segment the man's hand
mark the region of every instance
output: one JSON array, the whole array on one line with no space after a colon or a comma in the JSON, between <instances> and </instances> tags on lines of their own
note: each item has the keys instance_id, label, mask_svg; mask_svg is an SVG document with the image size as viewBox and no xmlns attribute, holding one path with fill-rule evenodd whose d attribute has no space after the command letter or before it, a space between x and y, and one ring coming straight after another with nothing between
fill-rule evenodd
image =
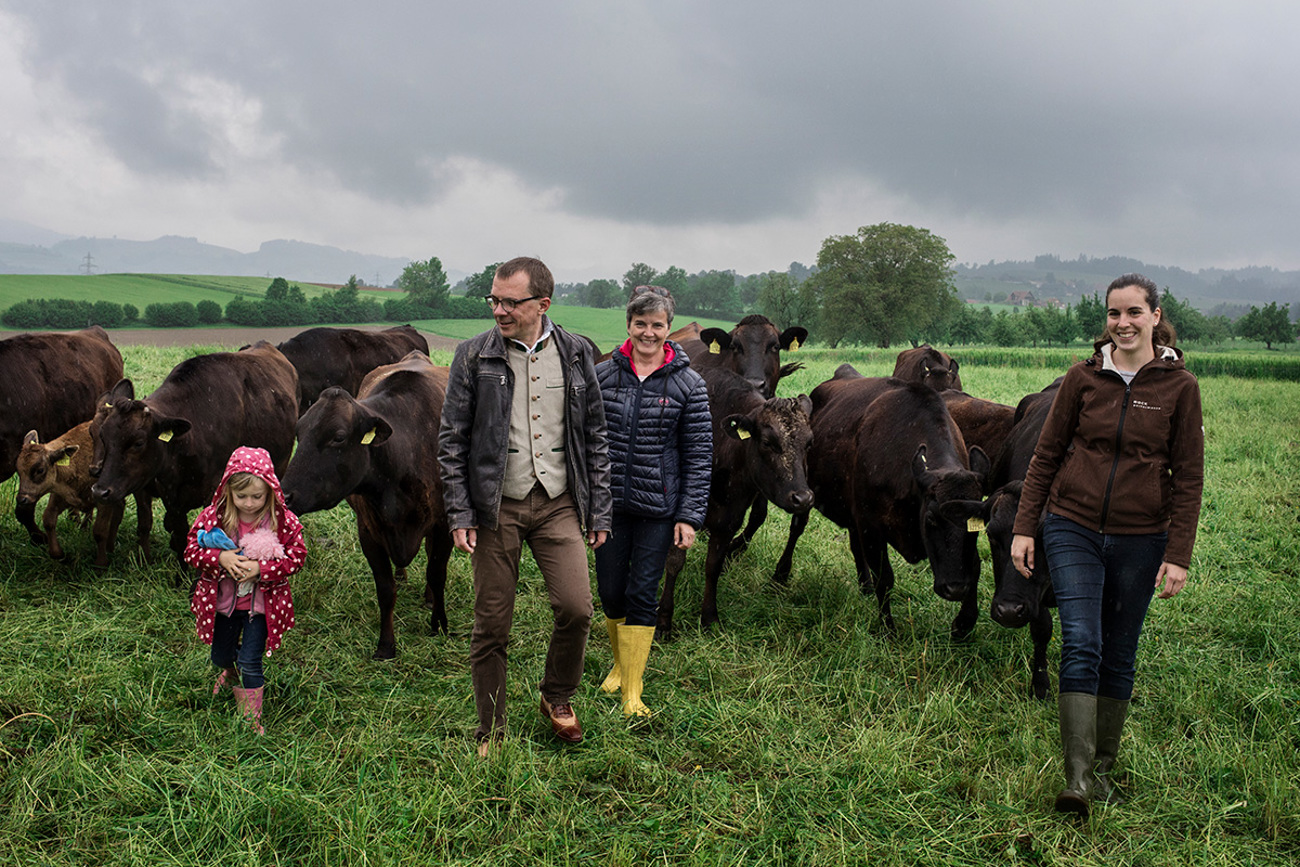
<instances>
[{"instance_id":1,"label":"man's hand","mask_svg":"<svg viewBox=\"0 0 1300 867\"><path fill-rule=\"evenodd\" d=\"M452 531L453 542L455 547L463 552L472 554L476 548L477 538L477 531L475 527L469 528L459 528Z\"/></svg>"}]
</instances>

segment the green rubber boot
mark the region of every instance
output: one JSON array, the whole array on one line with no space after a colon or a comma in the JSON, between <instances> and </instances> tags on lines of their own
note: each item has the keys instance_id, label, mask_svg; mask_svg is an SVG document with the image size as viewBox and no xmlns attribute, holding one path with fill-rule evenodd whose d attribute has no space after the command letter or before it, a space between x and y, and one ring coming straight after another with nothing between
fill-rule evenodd
<instances>
[{"instance_id":1,"label":"green rubber boot","mask_svg":"<svg viewBox=\"0 0 1300 867\"><path fill-rule=\"evenodd\" d=\"M1079 693L1061 693L1058 699L1061 741L1064 756L1066 787L1056 796L1055 809L1060 812L1072 812L1086 819L1090 811L1090 802L1096 788L1093 767L1096 753L1097 727L1097 699L1095 695Z\"/></svg>"},{"instance_id":2,"label":"green rubber boot","mask_svg":"<svg viewBox=\"0 0 1300 867\"><path fill-rule=\"evenodd\" d=\"M1125 798L1111 776L1117 758L1121 736L1129 708L1130 701L1113 699L1098 696L1096 708L1096 747L1094 772L1097 788L1094 798L1108 804L1122 804Z\"/></svg>"}]
</instances>

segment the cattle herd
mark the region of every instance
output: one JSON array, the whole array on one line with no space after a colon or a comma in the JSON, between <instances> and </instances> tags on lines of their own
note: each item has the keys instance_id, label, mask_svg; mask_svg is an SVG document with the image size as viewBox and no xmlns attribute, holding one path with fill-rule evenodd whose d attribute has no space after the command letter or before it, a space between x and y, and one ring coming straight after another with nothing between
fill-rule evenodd
<instances>
[{"instance_id":1,"label":"cattle herd","mask_svg":"<svg viewBox=\"0 0 1300 867\"><path fill-rule=\"evenodd\" d=\"M276 346L262 341L239 350L195 356L179 363L153 392L138 399L119 352L99 326L72 333L22 334L0 341L0 481L20 475L14 513L33 541L61 560L56 520L67 510L92 520L96 567L108 566L127 496L136 501L138 543L148 557L155 498L161 499L171 548L182 553L192 511L209 503L230 454L239 445L263 447L272 457L290 508L300 515L348 503L356 515L359 545L374 577L380 617L376 659L395 656L395 583L423 546L427 556L425 596L433 632L449 628L444 595L451 544L436 461L438 427L448 370L431 363L425 338L408 325L379 331L314 327ZM901 352L891 377L864 377L846 363L808 395L776 397L779 380L802 366L781 359L808 339L802 327L779 332L764 316L747 316L730 331L692 324L672 333L706 381L713 419L713 475L706 521L705 590L699 618L704 629L718 623L717 583L729 559L745 549L772 504L791 515L788 542L772 573L776 582L788 581L796 547L813 507L846 531L862 593L875 592L882 622L892 629L890 546L909 562L929 561L937 595L960 605L950 629L954 638L968 635L977 621L978 532L987 533L996 583L990 615L1005 628L1028 626L1034 643L1030 688L1039 699L1047 694L1046 647L1052 633L1050 581L1041 571L1025 580L1010 563L1011 528L1028 463L1058 383L1024 398L1015 409L964 393L957 361L927 345ZM672 637L675 585L686 555L676 550L666 566L657 634ZM49 495L40 528L34 519L37 502Z\"/></svg>"}]
</instances>

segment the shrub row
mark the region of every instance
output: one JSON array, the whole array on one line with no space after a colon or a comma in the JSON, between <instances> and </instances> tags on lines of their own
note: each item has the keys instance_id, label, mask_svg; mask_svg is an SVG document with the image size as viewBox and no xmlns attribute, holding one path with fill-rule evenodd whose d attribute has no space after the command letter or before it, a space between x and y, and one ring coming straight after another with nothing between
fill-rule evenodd
<instances>
[{"instance_id":1,"label":"shrub row","mask_svg":"<svg viewBox=\"0 0 1300 867\"><path fill-rule=\"evenodd\" d=\"M136 306L105 301L90 302L56 298L52 299L30 299L14 304L0 316L0 321L11 328L28 329L76 329L95 325L110 328L133 324L138 321L139 312Z\"/></svg>"}]
</instances>

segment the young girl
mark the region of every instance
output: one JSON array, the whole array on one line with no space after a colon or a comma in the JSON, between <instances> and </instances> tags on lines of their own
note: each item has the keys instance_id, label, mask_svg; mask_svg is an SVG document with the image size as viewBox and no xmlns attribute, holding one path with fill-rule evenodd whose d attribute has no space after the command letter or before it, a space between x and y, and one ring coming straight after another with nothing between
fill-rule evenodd
<instances>
[{"instance_id":1,"label":"young girl","mask_svg":"<svg viewBox=\"0 0 1300 867\"><path fill-rule=\"evenodd\" d=\"M213 695L229 685L233 690L238 708L259 735L265 733L261 722L264 681L262 659L280 646L282 634L295 624L288 577L300 569L305 557L301 523L286 506L268 451L260 448L239 447L232 455L210 506L201 512L190 529L184 559L200 572L190 603L199 637L212 646L211 659L218 669Z\"/></svg>"}]
</instances>

